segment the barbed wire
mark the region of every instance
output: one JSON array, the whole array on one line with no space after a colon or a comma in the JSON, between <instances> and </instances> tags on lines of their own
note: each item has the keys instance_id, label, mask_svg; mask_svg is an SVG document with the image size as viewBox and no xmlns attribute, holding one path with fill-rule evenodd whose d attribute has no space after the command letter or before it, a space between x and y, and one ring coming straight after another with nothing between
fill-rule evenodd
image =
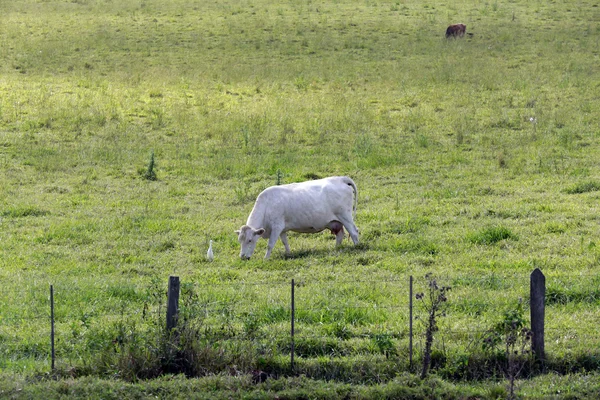
<instances>
[{"instance_id":1,"label":"barbed wire","mask_svg":"<svg viewBox=\"0 0 600 400\"><path fill-rule=\"evenodd\" d=\"M367 332L359 332L345 331L326 333L305 332L302 326L298 326L293 339L295 340L316 339L329 341L333 340L341 342L359 339L369 340L385 338L386 339L405 340L409 338L409 329L387 330L375 330ZM274 338L279 338L284 341L292 339L288 331L274 332L268 332L264 334L257 332L250 334L242 330L237 331L230 331L225 340L245 340L258 341L263 340L268 341ZM479 329L452 330L442 329L437 333L438 338L442 340L447 337L477 339L493 331L489 329L479 328ZM600 333L596 332L578 332L570 330L566 331L559 331L560 337L584 335L589 338L600 340ZM14 340L19 340L19 334L3 335L3 346L7 343L10 335ZM413 332L414 339L423 339L423 333L416 328ZM202 332L199 332L199 337L203 336ZM558 330L550 330L550 332L555 332ZM552 339L547 343L551 345ZM59 335L61 330L56 330ZM223 340L223 338L216 339L214 340ZM213 336L208 333L208 337Z\"/></svg>"},{"instance_id":2,"label":"barbed wire","mask_svg":"<svg viewBox=\"0 0 600 400\"><path fill-rule=\"evenodd\" d=\"M304 286L310 285L359 284L392 284L401 283L408 291L409 274L402 277L371 278L366 279L362 276L358 278L346 278L342 279L294 277L296 289L300 289ZM497 279L508 281L517 278L528 278L530 273L526 272L520 273L501 274L494 272L490 274L462 275L435 275L438 280L446 282L462 282L475 283L480 282L489 283L490 279ZM182 284L197 288L208 287L229 287L233 288L262 286L281 287L291 286L292 277L286 280L249 282L251 281L225 282L212 282L208 283L196 282ZM87 292L91 289L101 292L110 292L120 286L98 285L79 285L77 281L72 283L64 282L53 284L55 297L67 293ZM21 297L25 294L29 294L35 298L49 298L49 291L50 283L44 285L37 283L32 286L26 287L22 290L4 287L0 287L0 297ZM579 273L573 274L556 273L548 270L545 274L548 285L552 283L547 280L557 279L562 282L579 281L581 277L592 277L600 281L600 275L596 273ZM123 286L136 294L147 293L151 288L146 285L129 285ZM412 274L415 284L424 281L424 276ZM522 285L527 286L529 282L524 280ZM93 297L93 294L86 293L86 297ZM115 295L109 298L118 298L121 296ZM166 296L166 284L163 292ZM460 285L467 287L471 285Z\"/></svg>"},{"instance_id":3,"label":"barbed wire","mask_svg":"<svg viewBox=\"0 0 600 400\"><path fill-rule=\"evenodd\" d=\"M6 316L0 317L0 325L1 327L3 322L12 321L20 321L24 322L32 320L46 319L50 319L50 314L48 313L47 315L41 314L37 315L19 316Z\"/></svg>"},{"instance_id":4,"label":"barbed wire","mask_svg":"<svg viewBox=\"0 0 600 400\"><path fill-rule=\"evenodd\" d=\"M264 303L252 308L245 307L239 311L239 301L226 300L194 305L180 305L180 311L218 314L226 313L230 316L236 317L243 317L250 313L265 314L282 309L289 311L291 306L287 301ZM105 306L98 309L81 309L74 312L68 307L55 307L55 321L86 319L105 317L124 317L157 315L159 311L166 311L166 305L156 305L141 309L133 309L124 307L116 312L113 307L110 311L104 310ZM375 312L384 311L405 311L401 314L409 314L408 301L406 304L394 305L376 303L366 304L345 304L341 305L327 304L308 306L302 306L300 299L296 299L295 313L299 314L319 312L323 313L332 312L371 311ZM482 318L486 315L497 314L497 309L511 306L515 301L508 299L502 299L493 303L486 304L487 311L477 310L462 314L471 315L476 318ZM0 316L0 325L5 322L34 320L50 318L50 312L48 303L48 311L44 311L31 315L28 309L24 315L8 315ZM412 308L419 313L420 306L416 305ZM524 307L525 312L529 309L529 305L525 302ZM414 317L418 319L418 314ZM454 309L451 305L450 310Z\"/></svg>"}]
</instances>

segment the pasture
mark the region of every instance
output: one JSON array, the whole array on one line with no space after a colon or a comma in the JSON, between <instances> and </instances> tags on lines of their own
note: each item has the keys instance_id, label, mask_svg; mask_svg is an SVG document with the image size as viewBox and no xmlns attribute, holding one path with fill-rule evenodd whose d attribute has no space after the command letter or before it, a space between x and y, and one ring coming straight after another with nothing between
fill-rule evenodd
<instances>
[{"instance_id":1,"label":"pasture","mask_svg":"<svg viewBox=\"0 0 600 400\"><path fill-rule=\"evenodd\" d=\"M502 374L493 374L495 356L481 353L481 336L521 300L527 303L530 271L540 267L547 279L546 334L547 369L519 381L519 394L529 399L564 395L595 398L600 388L600 312L600 7L596 1L464 1L445 3L412 0L260 1L150 0L17 0L0 2L0 340L0 397L55 396L181 396L207 390L219 396L269 398L342 397L367 398L408 396L407 388L419 388L413 396L505 397ZM251 261L240 261L236 230L245 223L258 193L270 185L347 174L358 184L357 224L362 242L355 248L348 239L338 250L331 234L288 235L293 255L285 257L279 241L269 261L262 261L267 242L261 240ZM416 290L425 291L427 272L452 288L434 345L437 363L428 381L419 380L407 360L408 278L414 275ZM204 356L189 379L158 372L142 364L159 358L167 279L172 274L181 277L183 314L193 348ZM289 282L298 281L298 374L289 371ZM53 284L57 303L57 371L49 377L48 289ZM469 36L446 40L447 25L464 22ZM251 382L251 370L266 369L278 377L256 385ZM424 328L417 324L415 363L420 362ZM211 239L215 261L204 258Z\"/></svg>"}]
</instances>

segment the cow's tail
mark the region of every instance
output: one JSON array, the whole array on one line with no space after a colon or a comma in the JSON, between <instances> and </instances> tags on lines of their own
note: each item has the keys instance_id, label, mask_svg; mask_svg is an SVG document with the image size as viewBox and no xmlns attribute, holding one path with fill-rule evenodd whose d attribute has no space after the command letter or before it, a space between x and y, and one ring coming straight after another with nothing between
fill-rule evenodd
<instances>
[{"instance_id":1,"label":"cow's tail","mask_svg":"<svg viewBox=\"0 0 600 400\"><path fill-rule=\"evenodd\" d=\"M355 183L352 179L348 177L344 177L344 179L345 183L351 187L352 187L354 194L354 199L353 214L353 218L356 218L357 205L358 199L358 191L357 187Z\"/></svg>"}]
</instances>

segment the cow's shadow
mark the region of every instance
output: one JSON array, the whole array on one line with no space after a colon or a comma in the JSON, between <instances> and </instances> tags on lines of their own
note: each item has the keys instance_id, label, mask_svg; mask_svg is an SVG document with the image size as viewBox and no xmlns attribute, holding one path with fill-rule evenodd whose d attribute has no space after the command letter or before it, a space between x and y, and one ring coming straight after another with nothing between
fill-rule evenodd
<instances>
[{"instance_id":1,"label":"cow's shadow","mask_svg":"<svg viewBox=\"0 0 600 400\"><path fill-rule=\"evenodd\" d=\"M305 249L293 250L288 254L283 253L281 258L288 260L309 258L310 257L321 257L330 255L343 254L356 254L361 253L369 249L368 244L362 242L357 245L342 245L341 247L331 248L321 248Z\"/></svg>"}]
</instances>

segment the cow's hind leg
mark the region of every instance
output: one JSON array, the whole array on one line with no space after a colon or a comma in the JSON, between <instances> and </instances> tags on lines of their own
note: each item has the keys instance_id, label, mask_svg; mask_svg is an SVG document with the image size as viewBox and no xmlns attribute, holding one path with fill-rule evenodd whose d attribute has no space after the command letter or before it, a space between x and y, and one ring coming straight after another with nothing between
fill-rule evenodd
<instances>
[{"instance_id":1,"label":"cow's hind leg","mask_svg":"<svg viewBox=\"0 0 600 400\"><path fill-rule=\"evenodd\" d=\"M341 222L348 232L354 244L357 245L359 242L359 237L358 230L351 217L349 218L343 217L338 219ZM336 238L337 240L337 236L336 234ZM343 240L343 235L342 238Z\"/></svg>"},{"instance_id":2,"label":"cow's hind leg","mask_svg":"<svg viewBox=\"0 0 600 400\"><path fill-rule=\"evenodd\" d=\"M345 236L345 233L343 229L340 230L340 231L336 233L336 246L340 246Z\"/></svg>"}]
</instances>

